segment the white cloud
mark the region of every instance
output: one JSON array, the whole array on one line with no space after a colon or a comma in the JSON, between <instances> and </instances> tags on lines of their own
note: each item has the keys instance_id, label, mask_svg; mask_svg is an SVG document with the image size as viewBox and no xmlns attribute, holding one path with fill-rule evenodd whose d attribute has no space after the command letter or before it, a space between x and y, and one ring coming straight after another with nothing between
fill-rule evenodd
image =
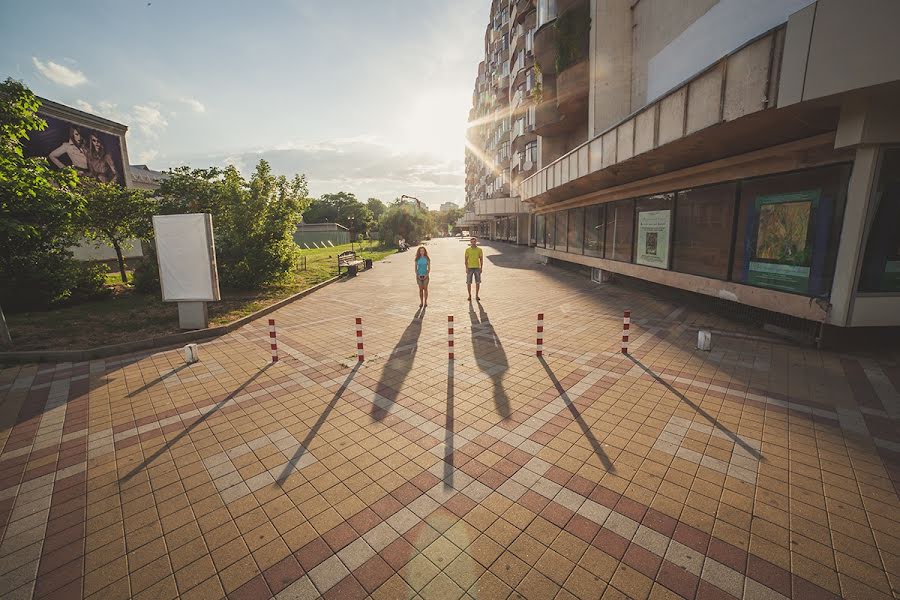
<instances>
[{"instance_id":1,"label":"white cloud","mask_svg":"<svg viewBox=\"0 0 900 600\"><path fill-rule=\"evenodd\" d=\"M359 198L378 197L384 200L391 200L403 194L416 196L433 207L449 200L461 204L464 200L464 167L462 158L450 160L419 152L397 152L376 136L364 135L313 142L290 142L234 153L191 157L182 161L196 167L232 164L246 176L250 175L260 159L268 160L275 173L289 175L303 173L307 175L312 196L341 191L353 192ZM174 156L172 166L180 164Z\"/></svg>"},{"instance_id":2,"label":"white cloud","mask_svg":"<svg viewBox=\"0 0 900 600\"><path fill-rule=\"evenodd\" d=\"M169 125L157 105L149 104L151 105L134 105L131 112L131 119L142 133L149 137L155 138Z\"/></svg>"},{"instance_id":3,"label":"white cloud","mask_svg":"<svg viewBox=\"0 0 900 600\"><path fill-rule=\"evenodd\" d=\"M193 112L200 113L205 113L206 109L205 105L198 100L194 98L184 97L179 100L188 106Z\"/></svg>"},{"instance_id":4,"label":"white cloud","mask_svg":"<svg viewBox=\"0 0 900 600\"><path fill-rule=\"evenodd\" d=\"M71 87L80 85L88 81L84 73L79 70L65 66L49 60L46 62L40 61L37 57L33 57L33 63L39 72L51 81L60 85Z\"/></svg>"},{"instance_id":5,"label":"white cloud","mask_svg":"<svg viewBox=\"0 0 900 600\"><path fill-rule=\"evenodd\" d=\"M155 149L148 149L141 152L137 154L137 164L147 164L155 158L160 153Z\"/></svg>"}]
</instances>

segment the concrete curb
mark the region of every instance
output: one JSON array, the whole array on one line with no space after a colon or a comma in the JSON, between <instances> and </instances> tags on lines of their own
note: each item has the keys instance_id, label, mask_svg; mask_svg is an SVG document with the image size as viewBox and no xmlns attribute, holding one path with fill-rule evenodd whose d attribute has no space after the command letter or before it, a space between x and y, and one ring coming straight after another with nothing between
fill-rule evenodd
<instances>
[{"instance_id":1,"label":"concrete curb","mask_svg":"<svg viewBox=\"0 0 900 600\"><path fill-rule=\"evenodd\" d=\"M339 280L345 276L336 276L291 296L278 301L255 312L227 324L202 330L171 334L139 340L79 350L44 350L0 352L0 364L52 362L80 362L151 349L162 349L192 342L214 338L233 331L242 326Z\"/></svg>"}]
</instances>

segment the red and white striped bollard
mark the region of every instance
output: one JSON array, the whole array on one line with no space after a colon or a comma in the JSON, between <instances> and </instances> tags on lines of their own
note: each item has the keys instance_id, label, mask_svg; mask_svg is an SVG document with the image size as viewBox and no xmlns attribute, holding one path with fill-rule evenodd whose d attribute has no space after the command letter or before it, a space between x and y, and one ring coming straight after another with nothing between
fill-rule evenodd
<instances>
[{"instance_id":1,"label":"red and white striped bollard","mask_svg":"<svg viewBox=\"0 0 900 600\"><path fill-rule=\"evenodd\" d=\"M544 315L543 313L538 313L537 320L537 327L536 350L536 356L542 356L543 348Z\"/></svg>"},{"instance_id":2,"label":"red and white striped bollard","mask_svg":"<svg viewBox=\"0 0 900 600\"><path fill-rule=\"evenodd\" d=\"M622 341L621 352L624 354L628 354L629 331L630 329L630 310L625 310L623 317L623 326Z\"/></svg>"},{"instance_id":3,"label":"red and white striped bollard","mask_svg":"<svg viewBox=\"0 0 900 600\"><path fill-rule=\"evenodd\" d=\"M358 362L364 362L364 350L363 341L362 324L362 320L359 316L355 319L356 325L357 351L358 358Z\"/></svg>"},{"instance_id":4,"label":"red and white striped bollard","mask_svg":"<svg viewBox=\"0 0 900 600\"><path fill-rule=\"evenodd\" d=\"M279 359L278 354L276 334L275 325L275 319L268 319L269 329L270 344L272 359L272 363L278 362Z\"/></svg>"},{"instance_id":5,"label":"red and white striped bollard","mask_svg":"<svg viewBox=\"0 0 900 600\"><path fill-rule=\"evenodd\" d=\"M453 315L448 315L448 356L449 360L454 360L454 319Z\"/></svg>"}]
</instances>

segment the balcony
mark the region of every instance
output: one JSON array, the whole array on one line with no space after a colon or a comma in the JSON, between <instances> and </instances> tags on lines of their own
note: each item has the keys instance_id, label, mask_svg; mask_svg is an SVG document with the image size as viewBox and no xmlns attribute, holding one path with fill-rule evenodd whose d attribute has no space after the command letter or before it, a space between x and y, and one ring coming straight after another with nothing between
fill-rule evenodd
<instances>
[{"instance_id":1,"label":"balcony","mask_svg":"<svg viewBox=\"0 0 900 600\"><path fill-rule=\"evenodd\" d=\"M522 203L517 197L501 197L484 199L476 201L475 206L475 216L481 218L513 215L526 212L525 208Z\"/></svg>"},{"instance_id":2,"label":"balcony","mask_svg":"<svg viewBox=\"0 0 900 600\"><path fill-rule=\"evenodd\" d=\"M525 16L532 12L535 7L535 0L518 0L515 4L515 12L512 16L512 22L519 23L523 21Z\"/></svg>"},{"instance_id":3,"label":"balcony","mask_svg":"<svg viewBox=\"0 0 900 600\"><path fill-rule=\"evenodd\" d=\"M586 119L589 100L589 60L585 58L559 73L556 78L556 102L559 113L567 118Z\"/></svg>"},{"instance_id":4,"label":"balcony","mask_svg":"<svg viewBox=\"0 0 900 600\"><path fill-rule=\"evenodd\" d=\"M531 142L537 140L537 135L534 131L534 125L529 125L524 128L524 131L520 132L512 138L510 146L510 152L513 154L523 150L526 145Z\"/></svg>"},{"instance_id":5,"label":"balcony","mask_svg":"<svg viewBox=\"0 0 900 600\"><path fill-rule=\"evenodd\" d=\"M538 28L534 34L534 59L545 73L551 73L555 72L555 66L557 50L557 31L553 23L551 22Z\"/></svg>"}]
</instances>

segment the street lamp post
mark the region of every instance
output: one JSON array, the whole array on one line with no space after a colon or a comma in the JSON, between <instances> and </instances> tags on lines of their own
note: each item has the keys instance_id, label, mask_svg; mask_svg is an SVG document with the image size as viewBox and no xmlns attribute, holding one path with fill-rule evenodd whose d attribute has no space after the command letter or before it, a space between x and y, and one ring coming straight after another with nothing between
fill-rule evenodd
<instances>
[{"instance_id":1,"label":"street lamp post","mask_svg":"<svg viewBox=\"0 0 900 600\"><path fill-rule=\"evenodd\" d=\"M355 221L355 217L349 217L348 220L350 224L350 231L349 229L351 244L351 251L354 251L354 241Z\"/></svg>"},{"instance_id":2,"label":"street lamp post","mask_svg":"<svg viewBox=\"0 0 900 600\"><path fill-rule=\"evenodd\" d=\"M416 209L420 209L423 208L422 203L418 198L410 196L403 194L405 195L401 195L401 201L402 199L406 199L413 200L414 202L414 207L415 205Z\"/></svg>"}]
</instances>

